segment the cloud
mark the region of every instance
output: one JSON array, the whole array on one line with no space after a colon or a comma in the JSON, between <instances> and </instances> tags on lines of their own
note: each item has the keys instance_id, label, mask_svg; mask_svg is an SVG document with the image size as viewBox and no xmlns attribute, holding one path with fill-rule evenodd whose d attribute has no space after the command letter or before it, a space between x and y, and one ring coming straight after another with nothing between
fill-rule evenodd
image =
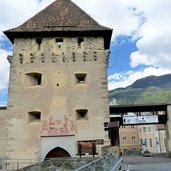
<instances>
[{"instance_id":1,"label":"cloud","mask_svg":"<svg viewBox=\"0 0 171 171\"><path fill-rule=\"evenodd\" d=\"M142 19L141 15L138 15L136 14L141 12L139 11L134 9L132 5L126 0L118 0L120 1L114 0L107 1L103 0L88 0L84 1L80 0L72 0L85 11L89 14L97 21L102 25L107 26L113 29L113 37L115 38L118 36L123 35L128 36L133 35L140 26L141 24L140 20Z\"/></svg>"},{"instance_id":2,"label":"cloud","mask_svg":"<svg viewBox=\"0 0 171 171\"><path fill-rule=\"evenodd\" d=\"M0 106L5 105L6 105L6 99L7 95L6 95L8 87L9 75L9 64L7 60L7 55L12 54L11 49L9 46L11 46L8 42L6 37L5 36L2 31L12 28L16 27L24 22L35 14L49 4L55 0L45 0L41 1L37 0L4 0L6 1L1 0L0 3L0 9L1 13L0 18L0 64ZM7 51L7 49L9 50L11 51Z\"/></svg>"},{"instance_id":3,"label":"cloud","mask_svg":"<svg viewBox=\"0 0 171 171\"><path fill-rule=\"evenodd\" d=\"M8 84L9 76L9 64L6 58L8 54L12 54L11 53L6 51L7 50L0 49L0 91L1 91L7 88Z\"/></svg>"},{"instance_id":4,"label":"cloud","mask_svg":"<svg viewBox=\"0 0 171 171\"><path fill-rule=\"evenodd\" d=\"M168 69L158 68L152 67L148 67L143 70L137 71L130 71L123 73L117 73L113 75L110 75L108 78L108 89L111 90L118 88L123 88L128 86L135 82L136 80L150 75L155 75L157 76L170 73L171 72L171 68L170 70Z\"/></svg>"},{"instance_id":5,"label":"cloud","mask_svg":"<svg viewBox=\"0 0 171 171\"><path fill-rule=\"evenodd\" d=\"M142 64L148 65L152 65L156 67L166 68L170 69L171 61L171 47L170 49L171 41L171 25L170 20L171 14L170 10L171 2L170 0L165 0L164 2L161 0L150 0L149 2L145 1L143 5L138 4L138 8L141 8L147 20L139 30L139 37L141 37L142 38L137 41L136 45L138 49L138 52L133 53L131 56L131 67L135 67Z\"/></svg>"},{"instance_id":6,"label":"cloud","mask_svg":"<svg viewBox=\"0 0 171 171\"><path fill-rule=\"evenodd\" d=\"M117 41L115 38L121 35L132 36L132 39L136 44L138 51L132 53L130 57L130 66L132 70L136 70L136 67L143 65L147 68L140 71L135 72L128 76L124 75L129 71L125 71L124 73L116 73L110 76L109 77L109 89L114 88L126 86L132 83L137 79L153 74L154 75L161 75L170 72L171 60L171 47L170 49L171 41L171 26L170 22L171 12L170 10L171 2L170 0L161 1L163 0L145 0L141 1L133 0L112 0L107 2L103 0L88 0L84 1L78 0L72 0L77 4L86 11L101 24L109 27L113 28L113 41ZM114 78L115 81L111 81L112 77ZM117 81L120 80L120 82Z\"/></svg>"},{"instance_id":7,"label":"cloud","mask_svg":"<svg viewBox=\"0 0 171 171\"><path fill-rule=\"evenodd\" d=\"M131 54L130 58L131 60L130 65L132 68L132 70L121 73L109 76L109 89L114 88L125 86L130 84L137 79L152 74L156 75L160 73L161 74L168 73L170 70L171 60L170 56L171 52L170 43L171 45L171 27L170 20L171 14L170 10L171 2L170 0L145 0L141 1L133 0L112 0L108 1L102 0L71 0L93 17L97 21L102 25L107 26L113 29L113 37L112 41L116 41L116 37L123 35L126 36L131 36L133 41L135 42L138 49L138 51ZM0 9L1 13L0 18L0 74L6 76L0 77L0 83L1 89L8 85L7 84L8 74L5 74L8 72L9 64L6 64L5 59L8 52L4 50L4 46L2 49L2 42L4 41L5 37L2 31L15 27L21 24L45 7L55 0L0 0ZM140 71L135 71L136 67L144 64L147 68Z\"/></svg>"},{"instance_id":8,"label":"cloud","mask_svg":"<svg viewBox=\"0 0 171 171\"><path fill-rule=\"evenodd\" d=\"M126 7L123 9L131 9L133 18L137 18L139 23L134 22L133 28L129 27L129 24L126 24L125 20L122 21L121 26L119 21L115 23L119 25L119 32L116 32L116 36L119 34L128 34L122 31L122 26L131 30L127 33L132 36L132 40L136 40L136 44L138 51L132 53L130 57L130 66L133 68L129 72L135 71L134 72L126 76L128 70L123 73L116 73L113 75L109 76L109 89L127 86L131 84L137 79L147 76L152 75L159 75L166 74L171 72L171 47L170 49L171 41L171 23L170 25L171 10L170 12L171 1L169 0L164 1L160 0L146 0L142 1L132 0L128 0L127 3L123 0L121 0L126 3L119 3ZM143 69L136 71L136 67L143 65ZM122 10L123 13L127 14L128 10ZM122 16L119 16L119 19L122 20ZM111 80L112 77L115 77L115 79ZM128 21L129 19L130 13L128 16ZM119 10L124 8L118 8ZM112 14L115 15L115 12ZM118 5L115 6L119 7ZM114 32L115 35L115 29ZM120 30L121 27L121 32Z\"/></svg>"},{"instance_id":9,"label":"cloud","mask_svg":"<svg viewBox=\"0 0 171 171\"><path fill-rule=\"evenodd\" d=\"M30 18L45 7L54 1L55 0L45 0L41 1L37 0L1 0L0 3L0 12L1 10L0 21L1 25L0 26L0 39L1 41L4 37L2 31L19 26L21 24Z\"/></svg>"},{"instance_id":10,"label":"cloud","mask_svg":"<svg viewBox=\"0 0 171 171\"><path fill-rule=\"evenodd\" d=\"M131 7L125 0L117 1L109 1L107 4L105 0L88 0L84 1L80 0L72 0L74 2L94 18L101 24L110 27L114 29L114 37L117 37L119 35L129 35L133 33L139 26L139 16L135 15ZM0 12L1 10L0 21L1 25L0 26L0 57L1 55L0 62L0 68L1 76L0 83L1 89L7 87L9 68L9 64L7 64L6 57L8 52L3 50L4 48L4 44L2 50L2 46L3 42L6 38L2 32L2 31L19 26L21 24L27 20L48 5L55 1L53 0L6 0L4 1L0 1ZM2 77L3 74L3 79Z\"/></svg>"}]
</instances>

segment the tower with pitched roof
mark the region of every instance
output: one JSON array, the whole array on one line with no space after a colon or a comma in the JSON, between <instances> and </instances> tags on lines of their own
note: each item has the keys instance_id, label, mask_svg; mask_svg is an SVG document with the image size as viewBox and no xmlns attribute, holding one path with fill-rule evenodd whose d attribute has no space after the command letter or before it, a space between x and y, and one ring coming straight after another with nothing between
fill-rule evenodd
<instances>
[{"instance_id":1,"label":"tower with pitched roof","mask_svg":"<svg viewBox=\"0 0 171 171\"><path fill-rule=\"evenodd\" d=\"M51 157L65 157L69 156L74 157L80 155L92 155L101 154L101 147L109 144L108 135L104 130L104 122L108 122L109 118L108 93L107 86L107 70L109 48L112 30L99 24L71 1L69 0L56 0L56 1L27 21L18 27L8 30L4 32L14 46L13 55L8 57L10 64L9 94L6 118L6 135L4 138L5 148L1 150L4 155L12 159L39 158L43 159ZM103 140L105 143L97 148L97 141Z\"/></svg>"}]
</instances>

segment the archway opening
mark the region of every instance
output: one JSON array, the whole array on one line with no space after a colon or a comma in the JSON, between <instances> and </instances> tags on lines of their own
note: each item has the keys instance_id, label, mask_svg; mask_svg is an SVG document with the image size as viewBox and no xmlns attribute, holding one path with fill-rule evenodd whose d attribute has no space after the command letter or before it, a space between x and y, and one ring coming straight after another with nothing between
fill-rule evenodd
<instances>
[{"instance_id":1,"label":"archway opening","mask_svg":"<svg viewBox=\"0 0 171 171\"><path fill-rule=\"evenodd\" d=\"M57 147L53 149L46 155L45 160L52 158L65 157L71 157L69 153L65 150L63 148Z\"/></svg>"}]
</instances>

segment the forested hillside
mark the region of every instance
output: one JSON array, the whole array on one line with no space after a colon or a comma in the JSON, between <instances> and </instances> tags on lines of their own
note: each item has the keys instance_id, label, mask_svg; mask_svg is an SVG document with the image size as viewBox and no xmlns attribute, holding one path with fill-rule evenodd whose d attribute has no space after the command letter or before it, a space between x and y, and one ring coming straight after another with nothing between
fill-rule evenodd
<instances>
[{"instance_id":1,"label":"forested hillside","mask_svg":"<svg viewBox=\"0 0 171 171\"><path fill-rule=\"evenodd\" d=\"M119 104L138 104L157 103L171 103L171 74L166 74L168 75L156 76L151 76L140 79L136 81L131 85L125 88L121 88L113 90L109 92L109 98L110 102L114 97L116 100L118 105Z\"/></svg>"}]
</instances>

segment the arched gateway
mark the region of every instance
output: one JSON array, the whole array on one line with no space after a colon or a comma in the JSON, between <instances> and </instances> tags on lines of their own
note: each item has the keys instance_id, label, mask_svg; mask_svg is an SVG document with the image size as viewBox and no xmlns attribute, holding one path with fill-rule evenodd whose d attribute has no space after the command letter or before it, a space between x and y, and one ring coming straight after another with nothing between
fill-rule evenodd
<instances>
[{"instance_id":1,"label":"arched gateway","mask_svg":"<svg viewBox=\"0 0 171 171\"><path fill-rule=\"evenodd\" d=\"M69 153L65 150L63 148L57 147L53 149L49 152L48 153L45 158L45 160L51 158L64 157L71 157Z\"/></svg>"}]
</instances>

